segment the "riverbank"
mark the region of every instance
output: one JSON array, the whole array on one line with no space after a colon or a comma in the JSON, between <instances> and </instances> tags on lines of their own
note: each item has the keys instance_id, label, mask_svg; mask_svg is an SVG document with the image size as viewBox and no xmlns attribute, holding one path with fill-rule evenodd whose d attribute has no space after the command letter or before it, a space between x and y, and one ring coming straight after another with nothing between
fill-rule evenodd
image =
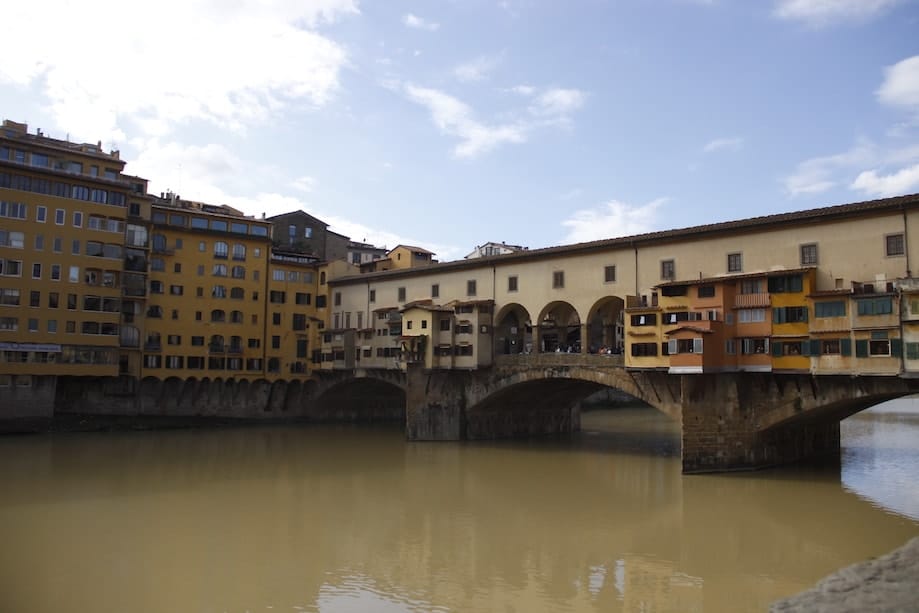
<instances>
[{"instance_id":1,"label":"riverbank","mask_svg":"<svg viewBox=\"0 0 919 613\"><path fill-rule=\"evenodd\" d=\"M62 414L47 418L24 418L0 420L0 435L16 435L45 433L166 430L200 428L220 428L262 424L295 423L302 420L294 419L265 421L249 419L197 416L152 416L73 414Z\"/></svg>"},{"instance_id":2,"label":"riverbank","mask_svg":"<svg viewBox=\"0 0 919 613\"><path fill-rule=\"evenodd\" d=\"M906 612L919 610L919 536L911 540L903 546L883 556L844 568L823 579L813 588L789 598L775 602L769 610L773 613L810 613L814 612L851 613L870 611Z\"/></svg>"}]
</instances>

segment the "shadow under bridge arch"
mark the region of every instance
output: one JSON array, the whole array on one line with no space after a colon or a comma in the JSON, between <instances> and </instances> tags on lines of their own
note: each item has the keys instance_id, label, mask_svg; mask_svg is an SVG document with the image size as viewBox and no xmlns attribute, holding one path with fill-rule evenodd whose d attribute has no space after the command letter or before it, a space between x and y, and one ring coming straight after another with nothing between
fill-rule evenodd
<instances>
[{"instance_id":1,"label":"shadow under bridge arch","mask_svg":"<svg viewBox=\"0 0 919 613\"><path fill-rule=\"evenodd\" d=\"M370 377L354 377L335 382L321 390L309 404L306 416L312 421L364 423L390 421L405 421L406 391L399 385L391 381Z\"/></svg>"}]
</instances>

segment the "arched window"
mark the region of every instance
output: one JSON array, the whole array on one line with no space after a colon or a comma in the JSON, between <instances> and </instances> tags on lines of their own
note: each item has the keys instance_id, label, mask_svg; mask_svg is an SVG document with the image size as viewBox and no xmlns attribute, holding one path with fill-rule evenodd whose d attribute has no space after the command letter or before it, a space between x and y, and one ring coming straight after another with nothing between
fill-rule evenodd
<instances>
[{"instance_id":1,"label":"arched window","mask_svg":"<svg viewBox=\"0 0 919 613\"><path fill-rule=\"evenodd\" d=\"M165 235L159 234L154 234L152 238L152 247L155 252L161 252L166 250L167 242Z\"/></svg>"},{"instance_id":2,"label":"arched window","mask_svg":"<svg viewBox=\"0 0 919 613\"><path fill-rule=\"evenodd\" d=\"M217 298L226 298L227 293L226 292L226 287L222 285L215 285L212 289L212 297Z\"/></svg>"},{"instance_id":3,"label":"arched window","mask_svg":"<svg viewBox=\"0 0 919 613\"><path fill-rule=\"evenodd\" d=\"M232 267L231 274L233 278L240 279L245 279L245 267L237 265Z\"/></svg>"},{"instance_id":4,"label":"arched window","mask_svg":"<svg viewBox=\"0 0 919 613\"><path fill-rule=\"evenodd\" d=\"M245 245L237 243L233 245L233 251L232 256L234 260L245 260L246 256L246 249Z\"/></svg>"},{"instance_id":5,"label":"arched window","mask_svg":"<svg viewBox=\"0 0 919 613\"><path fill-rule=\"evenodd\" d=\"M227 265L219 263L213 265L212 274L214 276L224 277L227 276Z\"/></svg>"},{"instance_id":6,"label":"arched window","mask_svg":"<svg viewBox=\"0 0 919 613\"><path fill-rule=\"evenodd\" d=\"M225 322L226 317L224 311L220 309L215 309L211 311L211 322L218 323Z\"/></svg>"},{"instance_id":7,"label":"arched window","mask_svg":"<svg viewBox=\"0 0 919 613\"><path fill-rule=\"evenodd\" d=\"M243 313L238 310L231 311L230 319L231 323L243 323L244 317Z\"/></svg>"},{"instance_id":8,"label":"arched window","mask_svg":"<svg viewBox=\"0 0 919 613\"><path fill-rule=\"evenodd\" d=\"M230 291L230 298L235 299L243 299L245 293L243 288L239 287L233 287Z\"/></svg>"},{"instance_id":9,"label":"arched window","mask_svg":"<svg viewBox=\"0 0 919 613\"><path fill-rule=\"evenodd\" d=\"M326 282L326 274L324 271L320 273L320 282L319 280L320 285L324 285Z\"/></svg>"},{"instance_id":10,"label":"arched window","mask_svg":"<svg viewBox=\"0 0 919 613\"><path fill-rule=\"evenodd\" d=\"M212 351L224 351L224 339L222 335L213 335L210 337L209 348Z\"/></svg>"},{"instance_id":11,"label":"arched window","mask_svg":"<svg viewBox=\"0 0 919 613\"><path fill-rule=\"evenodd\" d=\"M221 241L217 241L214 245L214 257L221 258L228 258L228 246L226 242Z\"/></svg>"},{"instance_id":12,"label":"arched window","mask_svg":"<svg viewBox=\"0 0 919 613\"><path fill-rule=\"evenodd\" d=\"M242 338L239 336L232 336L230 340L230 344L229 349L230 352L239 353L242 351Z\"/></svg>"}]
</instances>

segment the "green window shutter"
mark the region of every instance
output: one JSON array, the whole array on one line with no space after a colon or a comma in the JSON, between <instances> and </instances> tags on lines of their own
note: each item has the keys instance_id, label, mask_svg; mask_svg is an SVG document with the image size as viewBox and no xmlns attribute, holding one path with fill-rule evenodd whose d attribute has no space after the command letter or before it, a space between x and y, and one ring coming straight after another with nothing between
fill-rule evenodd
<instances>
[{"instance_id":1,"label":"green window shutter","mask_svg":"<svg viewBox=\"0 0 919 613\"><path fill-rule=\"evenodd\" d=\"M841 338L840 341L840 347L841 355L846 356L851 356L852 353L851 340L850 338Z\"/></svg>"},{"instance_id":2,"label":"green window shutter","mask_svg":"<svg viewBox=\"0 0 919 613\"><path fill-rule=\"evenodd\" d=\"M784 323L785 319L785 312L784 307L773 308L773 323L777 324Z\"/></svg>"},{"instance_id":3,"label":"green window shutter","mask_svg":"<svg viewBox=\"0 0 919 613\"><path fill-rule=\"evenodd\" d=\"M693 352L699 354L703 353L703 338L697 338L693 340Z\"/></svg>"},{"instance_id":4,"label":"green window shutter","mask_svg":"<svg viewBox=\"0 0 919 613\"><path fill-rule=\"evenodd\" d=\"M789 286L789 291L794 292L799 292L803 291L803 280L801 275L791 276Z\"/></svg>"},{"instance_id":5,"label":"green window shutter","mask_svg":"<svg viewBox=\"0 0 919 613\"><path fill-rule=\"evenodd\" d=\"M890 348L891 356L897 357L901 356L902 352L902 339L896 338L890 340Z\"/></svg>"},{"instance_id":6,"label":"green window shutter","mask_svg":"<svg viewBox=\"0 0 919 613\"><path fill-rule=\"evenodd\" d=\"M675 355L677 352L677 339L673 338L668 339L667 345L668 349L667 350L669 355Z\"/></svg>"},{"instance_id":7,"label":"green window shutter","mask_svg":"<svg viewBox=\"0 0 919 613\"><path fill-rule=\"evenodd\" d=\"M868 340L863 339L861 340L856 340L856 357L868 357L868 350L869 344Z\"/></svg>"},{"instance_id":8,"label":"green window shutter","mask_svg":"<svg viewBox=\"0 0 919 613\"><path fill-rule=\"evenodd\" d=\"M919 342L907 342L906 345L906 358L914 360L919 358Z\"/></svg>"},{"instance_id":9,"label":"green window shutter","mask_svg":"<svg viewBox=\"0 0 919 613\"><path fill-rule=\"evenodd\" d=\"M772 346L772 357L782 357L782 342L778 341L773 341Z\"/></svg>"},{"instance_id":10,"label":"green window shutter","mask_svg":"<svg viewBox=\"0 0 919 613\"><path fill-rule=\"evenodd\" d=\"M809 320L809 307L805 306L804 305L803 318L803 322L808 322Z\"/></svg>"},{"instance_id":11,"label":"green window shutter","mask_svg":"<svg viewBox=\"0 0 919 613\"><path fill-rule=\"evenodd\" d=\"M803 342L804 355L813 356L820 356L820 339L810 339Z\"/></svg>"}]
</instances>

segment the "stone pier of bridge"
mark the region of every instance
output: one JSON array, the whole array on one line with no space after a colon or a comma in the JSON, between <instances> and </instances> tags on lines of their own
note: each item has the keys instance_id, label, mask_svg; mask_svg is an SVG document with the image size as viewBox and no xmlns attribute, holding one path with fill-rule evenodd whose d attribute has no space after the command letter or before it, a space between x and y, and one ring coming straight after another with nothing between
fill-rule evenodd
<instances>
[{"instance_id":1,"label":"stone pier of bridge","mask_svg":"<svg viewBox=\"0 0 919 613\"><path fill-rule=\"evenodd\" d=\"M891 376L828 376L804 374L730 372L714 374L671 375L666 372L626 370L618 357L577 354L538 354L501 357L492 368L467 371L431 371L410 365L406 374L406 437L413 441L453 441L558 434L580 430L580 401L603 388L616 388L662 411L681 425L683 473L749 470L840 454L840 420L875 404L919 391L919 381Z\"/></svg>"}]
</instances>

